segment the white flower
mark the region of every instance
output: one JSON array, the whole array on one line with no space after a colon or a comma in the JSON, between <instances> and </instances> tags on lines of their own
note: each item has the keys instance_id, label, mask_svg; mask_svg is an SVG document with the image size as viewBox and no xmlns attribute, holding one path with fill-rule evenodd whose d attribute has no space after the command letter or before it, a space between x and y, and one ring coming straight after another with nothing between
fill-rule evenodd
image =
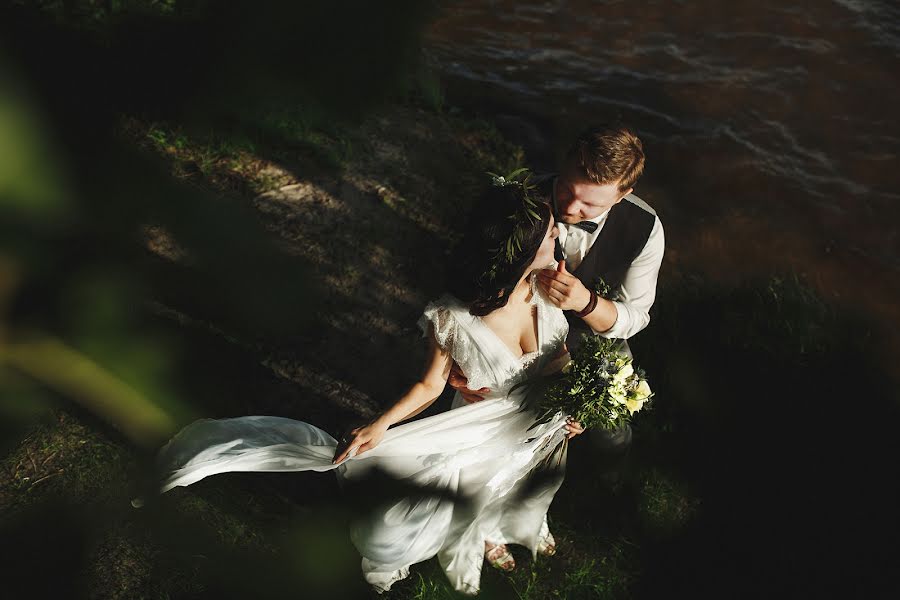
<instances>
[{"instance_id":1,"label":"white flower","mask_svg":"<svg viewBox=\"0 0 900 600\"><path fill-rule=\"evenodd\" d=\"M623 365L616 374L613 378L615 382L623 382L634 373L634 369L630 362Z\"/></svg>"},{"instance_id":2,"label":"white flower","mask_svg":"<svg viewBox=\"0 0 900 600\"><path fill-rule=\"evenodd\" d=\"M613 385L608 388L607 392L609 396L613 399L615 403L622 404L626 404L626 392L621 386L617 385Z\"/></svg>"},{"instance_id":3,"label":"white flower","mask_svg":"<svg viewBox=\"0 0 900 600\"><path fill-rule=\"evenodd\" d=\"M651 388L646 380L640 380L640 381L636 388L635 393L637 399L642 400L648 398L651 394Z\"/></svg>"},{"instance_id":4,"label":"white flower","mask_svg":"<svg viewBox=\"0 0 900 600\"><path fill-rule=\"evenodd\" d=\"M634 412L640 411L643 405L643 400L628 398L625 403L626 407L629 411L630 414L634 414Z\"/></svg>"}]
</instances>

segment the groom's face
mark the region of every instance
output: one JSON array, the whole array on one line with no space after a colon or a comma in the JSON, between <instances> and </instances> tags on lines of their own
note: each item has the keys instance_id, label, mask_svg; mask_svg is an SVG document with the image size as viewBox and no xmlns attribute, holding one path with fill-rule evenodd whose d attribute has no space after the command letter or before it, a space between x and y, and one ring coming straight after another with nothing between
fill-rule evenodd
<instances>
[{"instance_id":1,"label":"groom's face","mask_svg":"<svg viewBox=\"0 0 900 600\"><path fill-rule=\"evenodd\" d=\"M618 182L603 184L598 184L586 178L577 167L567 163L563 168L556 181L557 206L560 220L564 223L573 223L598 217L632 191L633 187L623 191L619 191Z\"/></svg>"}]
</instances>

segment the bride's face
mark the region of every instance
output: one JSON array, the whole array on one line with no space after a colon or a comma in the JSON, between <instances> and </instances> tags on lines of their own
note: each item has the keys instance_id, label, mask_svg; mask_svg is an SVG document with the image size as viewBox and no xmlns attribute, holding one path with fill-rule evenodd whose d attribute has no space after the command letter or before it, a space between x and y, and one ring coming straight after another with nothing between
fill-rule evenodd
<instances>
[{"instance_id":1,"label":"bride's face","mask_svg":"<svg viewBox=\"0 0 900 600\"><path fill-rule=\"evenodd\" d=\"M559 234L558 228L552 215L551 214L548 228L545 234L543 241L536 254L533 262L530 268L545 268L554 262L554 257L555 241Z\"/></svg>"}]
</instances>

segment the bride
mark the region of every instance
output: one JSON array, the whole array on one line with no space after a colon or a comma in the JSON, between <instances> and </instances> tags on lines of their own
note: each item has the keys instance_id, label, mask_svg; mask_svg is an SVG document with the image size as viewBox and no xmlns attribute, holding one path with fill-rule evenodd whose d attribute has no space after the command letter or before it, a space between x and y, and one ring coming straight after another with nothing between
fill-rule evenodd
<instances>
[{"instance_id":1,"label":"bride","mask_svg":"<svg viewBox=\"0 0 900 600\"><path fill-rule=\"evenodd\" d=\"M160 450L159 459L166 475L160 491L186 486L214 474L233 471L335 471L340 483L353 482L376 468L405 484L438 491L432 495L391 499L351 525L350 537L361 555L364 579L380 594L408 575L411 565L435 556L455 589L466 594L478 594L484 555L495 566L508 571L514 565L506 544L521 544L536 554L553 554L554 543L547 527L546 512L563 479L567 445L561 441L583 432L583 427L562 413L534 428L535 412L530 409L529 382L537 375L558 370L566 360L564 343L569 328L562 311L551 303L534 281L537 270L554 266L554 245L558 232L548 204L534 201L523 185L501 179L483 195L452 264L451 292L428 304L419 323L429 344L422 378L380 416L339 440L309 423L273 416L248 416L226 419L201 419L185 427ZM455 361L473 389L491 388L484 401L468 405L458 393L448 411L408 422L440 397Z\"/></svg>"}]
</instances>

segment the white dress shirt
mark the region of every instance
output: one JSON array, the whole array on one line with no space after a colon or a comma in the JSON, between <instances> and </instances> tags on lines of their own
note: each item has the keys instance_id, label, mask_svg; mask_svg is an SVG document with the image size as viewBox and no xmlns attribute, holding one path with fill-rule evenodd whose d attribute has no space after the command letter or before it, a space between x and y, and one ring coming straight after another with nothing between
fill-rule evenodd
<instances>
[{"instance_id":1,"label":"white dress shirt","mask_svg":"<svg viewBox=\"0 0 900 600\"><path fill-rule=\"evenodd\" d=\"M608 338L629 338L645 328L650 320L649 311L655 299L658 275L664 252L664 232L660 219L656 216L652 230L644 247L631 264L623 281L619 298L613 302L617 310L617 318L613 326L605 332L593 332ZM578 267L597 238L606 221L609 210L591 220L599 225L596 231L589 233L579 228L559 222L559 240L565 250L567 269L573 271ZM655 210L634 194L629 194L621 201L629 201L656 215Z\"/></svg>"}]
</instances>

